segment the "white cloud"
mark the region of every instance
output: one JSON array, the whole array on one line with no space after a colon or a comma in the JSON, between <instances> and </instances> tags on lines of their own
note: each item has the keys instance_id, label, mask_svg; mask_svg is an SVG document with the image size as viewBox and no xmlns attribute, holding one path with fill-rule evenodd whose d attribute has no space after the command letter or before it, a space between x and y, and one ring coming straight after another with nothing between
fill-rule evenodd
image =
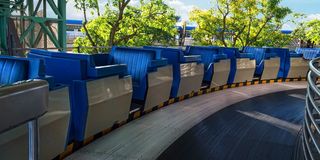
<instances>
[{"instance_id":1,"label":"white cloud","mask_svg":"<svg viewBox=\"0 0 320 160\"><path fill-rule=\"evenodd\" d=\"M168 5L176 10L176 14L179 16L181 16L181 19L184 20L188 21L189 19L189 13L192 9L198 7L194 5L189 5L185 4L182 0L166 0L166 2ZM70 0L67 4L67 19L83 19L83 13L75 8L74 5L75 5L74 1ZM104 0L99 0L100 2L100 7L101 13L102 13L104 9L104 4L107 2ZM132 0L130 3L130 5L136 6L140 4L139 0ZM95 15L88 14L89 19L95 17Z\"/></svg>"},{"instance_id":2,"label":"white cloud","mask_svg":"<svg viewBox=\"0 0 320 160\"><path fill-rule=\"evenodd\" d=\"M189 20L189 13L193 8L197 8L196 7L195 5L188 5L183 2L180 0L167 0L166 2L168 5L176 10L176 14L179 16L181 16L181 19L187 21Z\"/></svg>"},{"instance_id":3,"label":"white cloud","mask_svg":"<svg viewBox=\"0 0 320 160\"><path fill-rule=\"evenodd\" d=\"M294 30L295 29L295 25L291 23L287 23L283 25L281 29L282 30Z\"/></svg>"},{"instance_id":4,"label":"white cloud","mask_svg":"<svg viewBox=\"0 0 320 160\"><path fill-rule=\"evenodd\" d=\"M73 0L69 0L67 3L67 11L66 9L67 15L67 19L80 20L84 19L83 18L83 13L79 10L74 7L75 3ZM91 16L91 14L87 14L89 15L90 18Z\"/></svg>"},{"instance_id":5,"label":"white cloud","mask_svg":"<svg viewBox=\"0 0 320 160\"><path fill-rule=\"evenodd\" d=\"M135 6L139 6L140 5L140 1L138 0L131 0L130 3L130 5Z\"/></svg>"},{"instance_id":6,"label":"white cloud","mask_svg":"<svg viewBox=\"0 0 320 160\"><path fill-rule=\"evenodd\" d=\"M306 19L304 20L306 21L318 19L316 20L320 20L320 13L315 13L317 14L311 14L307 15Z\"/></svg>"},{"instance_id":7,"label":"white cloud","mask_svg":"<svg viewBox=\"0 0 320 160\"><path fill-rule=\"evenodd\" d=\"M73 0L69 0L71 1L68 1L67 6L67 19L74 19L79 20L83 19L83 15L82 11L79 10L74 7L75 3ZM102 14L104 11L105 5L107 1L105 0L99 0L100 13ZM134 6L138 6L140 3L140 1L138 0L131 0L130 3L130 5ZM87 15L89 19L91 19L97 16L96 14L92 15L89 10Z\"/></svg>"},{"instance_id":8,"label":"white cloud","mask_svg":"<svg viewBox=\"0 0 320 160\"><path fill-rule=\"evenodd\" d=\"M314 14L309 14L305 16L307 17L300 19L295 19L296 22L306 22L312 20L316 20L314 19L320 20L320 13L316 13ZM292 30L296 29L296 25L294 23L290 22L286 23L282 26L283 31L284 30ZM288 18L293 18L291 17L290 17Z\"/></svg>"}]
</instances>

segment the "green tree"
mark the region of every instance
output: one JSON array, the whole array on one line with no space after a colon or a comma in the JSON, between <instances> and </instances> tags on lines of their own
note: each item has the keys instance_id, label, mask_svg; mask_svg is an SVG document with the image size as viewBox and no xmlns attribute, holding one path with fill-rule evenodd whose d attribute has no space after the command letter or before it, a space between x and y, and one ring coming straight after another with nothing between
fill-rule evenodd
<instances>
[{"instance_id":1,"label":"green tree","mask_svg":"<svg viewBox=\"0 0 320 160\"><path fill-rule=\"evenodd\" d=\"M305 21L305 19L301 19L300 21L296 23L297 27L296 28L293 32L293 36L295 40L296 39L300 41L300 47L313 47L314 45L318 45L320 42L320 20L315 20ZM305 16L304 18L306 18Z\"/></svg>"},{"instance_id":2,"label":"green tree","mask_svg":"<svg viewBox=\"0 0 320 160\"><path fill-rule=\"evenodd\" d=\"M88 18L87 19L88 10L93 10L98 13L96 14L99 16L100 16L100 12L98 0L74 0L75 4L75 8L82 11L83 13L84 20L83 23L83 28L85 33L88 38L89 42L90 42L91 46L96 47L97 47L96 43L93 40L91 33L90 34L87 28ZM97 49L93 49L96 51L97 51Z\"/></svg>"},{"instance_id":3,"label":"green tree","mask_svg":"<svg viewBox=\"0 0 320 160\"><path fill-rule=\"evenodd\" d=\"M102 15L91 21L87 25L89 35L93 35L92 40L99 46L103 46L110 47L114 45L129 46L136 46L151 45L156 43L163 44L171 44L174 42L174 38L176 31L175 25L176 21L175 11L163 2L163 0L153 0L145 1L141 0L139 6L133 6L129 5L129 0L113 0L112 3L107 3L105 6L105 11ZM73 46L77 47L80 46L85 47L89 47L93 46L88 36L82 37L76 39ZM95 52L94 50L87 48L83 48L80 52ZM81 31L86 32L84 28Z\"/></svg>"},{"instance_id":4,"label":"green tree","mask_svg":"<svg viewBox=\"0 0 320 160\"><path fill-rule=\"evenodd\" d=\"M306 38L312 42L314 44L319 44L320 42L320 20L312 20L307 23Z\"/></svg>"},{"instance_id":5,"label":"green tree","mask_svg":"<svg viewBox=\"0 0 320 160\"><path fill-rule=\"evenodd\" d=\"M198 24L198 27L194 30L192 34L197 44L208 45L222 45L226 47L243 47L251 45L256 45L258 46L270 44L274 44L276 42L272 42L275 38L281 36L286 42L289 37L280 35L279 30L283 23L286 16L292 12L288 7L281 7L280 4L281 0L214 0L213 2L214 6L208 10L202 10L196 9L190 12L190 20ZM268 39L268 44L263 42ZM272 37L274 34L276 37Z\"/></svg>"}]
</instances>

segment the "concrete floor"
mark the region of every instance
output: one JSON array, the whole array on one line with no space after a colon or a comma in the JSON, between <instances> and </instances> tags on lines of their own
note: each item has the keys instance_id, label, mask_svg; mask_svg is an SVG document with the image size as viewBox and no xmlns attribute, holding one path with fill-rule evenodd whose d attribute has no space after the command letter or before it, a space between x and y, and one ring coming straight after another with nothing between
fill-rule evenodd
<instances>
[{"instance_id":1,"label":"concrete floor","mask_svg":"<svg viewBox=\"0 0 320 160\"><path fill-rule=\"evenodd\" d=\"M226 107L241 101L261 95L283 91L297 89L306 88L306 82L290 82L286 83L263 84L224 90L196 97L177 103L171 105L164 108L148 114L123 126L107 135L97 140L68 157L69 160L150 160L155 159L161 155L169 146L190 129L214 113ZM297 96L303 99L302 95L292 95Z\"/></svg>"}]
</instances>

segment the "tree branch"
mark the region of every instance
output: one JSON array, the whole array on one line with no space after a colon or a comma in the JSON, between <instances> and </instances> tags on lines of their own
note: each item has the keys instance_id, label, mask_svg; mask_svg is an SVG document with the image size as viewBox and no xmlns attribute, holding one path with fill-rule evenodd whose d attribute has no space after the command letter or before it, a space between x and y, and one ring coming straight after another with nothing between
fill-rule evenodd
<instances>
[{"instance_id":1,"label":"tree branch","mask_svg":"<svg viewBox=\"0 0 320 160\"><path fill-rule=\"evenodd\" d=\"M252 41L250 40L248 44L245 46L248 46L252 44L253 42L257 41L257 39L260 34L267 24L273 17L267 17L266 21L265 22L260 28L256 35L254 37Z\"/></svg>"},{"instance_id":2,"label":"tree branch","mask_svg":"<svg viewBox=\"0 0 320 160\"><path fill-rule=\"evenodd\" d=\"M82 2L81 6L82 6L84 16L84 20L83 27L90 42L93 47L95 52L98 53L98 51L96 47L97 47L90 34L86 26L88 21L87 22L86 7L85 2Z\"/></svg>"},{"instance_id":3,"label":"tree branch","mask_svg":"<svg viewBox=\"0 0 320 160\"><path fill-rule=\"evenodd\" d=\"M235 47L237 41L239 37L244 31L246 27L245 24L242 29L241 28L239 32L238 32L233 40L233 43L232 47Z\"/></svg>"}]
</instances>

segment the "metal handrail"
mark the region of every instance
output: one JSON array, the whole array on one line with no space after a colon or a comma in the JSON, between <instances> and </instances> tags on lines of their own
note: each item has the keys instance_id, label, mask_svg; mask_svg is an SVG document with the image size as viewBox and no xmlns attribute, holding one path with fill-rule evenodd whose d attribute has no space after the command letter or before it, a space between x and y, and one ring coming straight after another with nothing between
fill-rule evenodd
<instances>
[{"instance_id":1,"label":"metal handrail","mask_svg":"<svg viewBox=\"0 0 320 160\"><path fill-rule=\"evenodd\" d=\"M320 90L319 86L317 82L320 77L320 68L319 66L320 58L318 58L310 61L309 66L310 70L307 77L308 79L308 85L306 99L305 115L303 129L303 135L302 139L303 143L302 143L304 155L306 160L320 160Z\"/></svg>"}]
</instances>

